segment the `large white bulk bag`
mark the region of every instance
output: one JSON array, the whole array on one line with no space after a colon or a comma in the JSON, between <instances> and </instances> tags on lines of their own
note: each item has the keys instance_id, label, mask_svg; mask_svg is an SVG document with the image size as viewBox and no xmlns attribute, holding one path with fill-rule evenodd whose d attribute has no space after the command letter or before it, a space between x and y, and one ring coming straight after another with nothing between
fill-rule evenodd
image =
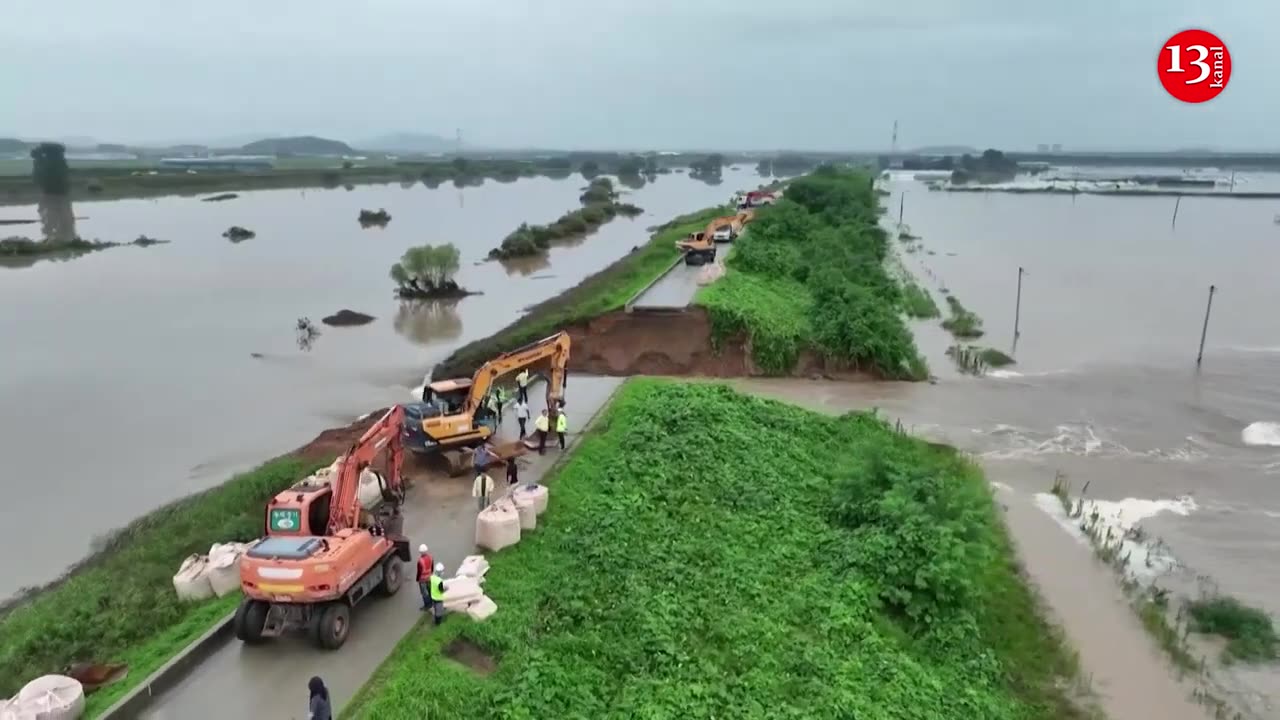
<instances>
[{"instance_id":1,"label":"large white bulk bag","mask_svg":"<svg viewBox=\"0 0 1280 720\"><path fill-rule=\"evenodd\" d=\"M240 572L240 562L247 545L238 543L213 544L210 550L206 567L205 574L215 595L222 597L241 589Z\"/></svg>"},{"instance_id":2,"label":"large white bulk bag","mask_svg":"<svg viewBox=\"0 0 1280 720\"><path fill-rule=\"evenodd\" d=\"M476 522L476 545L489 550L496 551L515 544L520 540L521 527L519 514L511 502L504 499L490 505L478 514Z\"/></svg>"},{"instance_id":3,"label":"large white bulk bag","mask_svg":"<svg viewBox=\"0 0 1280 720\"><path fill-rule=\"evenodd\" d=\"M382 489L382 480L379 474L371 469L366 468L360 473L357 495L360 506L366 510L372 510L383 502Z\"/></svg>"},{"instance_id":4,"label":"large white bulk bag","mask_svg":"<svg viewBox=\"0 0 1280 720\"><path fill-rule=\"evenodd\" d=\"M459 576L444 582L445 588L443 603L445 609L453 611L465 610L471 604L483 596L483 592L477 579L467 576Z\"/></svg>"},{"instance_id":5,"label":"large white bulk bag","mask_svg":"<svg viewBox=\"0 0 1280 720\"><path fill-rule=\"evenodd\" d=\"M214 591L206 572L208 560L205 556L194 554L184 560L178 572L173 578L174 588L179 598L186 601L199 601L214 597Z\"/></svg>"},{"instance_id":6,"label":"large white bulk bag","mask_svg":"<svg viewBox=\"0 0 1280 720\"><path fill-rule=\"evenodd\" d=\"M537 524L537 515L533 499L529 497L521 495L513 495L512 500L517 512L522 531L535 529Z\"/></svg>"},{"instance_id":7,"label":"large white bulk bag","mask_svg":"<svg viewBox=\"0 0 1280 720\"><path fill-rule=\"evenodd\" d=\"M80 682L72 678L60 675L46 675L33 680L23 687L11 702L8 712L14 713L16 720L75 720L84 713L85 700L83 688Z\"/></svg>"},{"instance_id":8,"label":"large white bulk bag","mask_svg":"<svg viewBox=\"0 0 1280 720\"><path fill-rule=\"evenodd\" d=\"M474 578L479 582L483 583L483 578L490 566L487 560L481 555L472 555L464 558L459 567L456 574L460 577L465 576Z\"/></svg>"},{"instance_id":9,"label":"large white bulk bag","mask_svg":"<svg viewBox=\"0 0 1280 720\"><path fill-rule=\"evenodd\" d=\"M527 484L517 486L512 493L513 497L518 501L523 497L530 499L533 503L536 514L540 515L546 511L548 505L549 491L546 486L538 484Z\"/></svg>"},{"instance_id":10,"label":"large white bulk bag","mask_svg":"<svg viewBox=\"0 0 1280 720\"><path fill-rule=\"evenodd\" d=\"M480 596L482 597L467 607L466 612L473 620L482 621L486 619L496 612L498 606L487 596Z\"/></svg>"}]
</instances>

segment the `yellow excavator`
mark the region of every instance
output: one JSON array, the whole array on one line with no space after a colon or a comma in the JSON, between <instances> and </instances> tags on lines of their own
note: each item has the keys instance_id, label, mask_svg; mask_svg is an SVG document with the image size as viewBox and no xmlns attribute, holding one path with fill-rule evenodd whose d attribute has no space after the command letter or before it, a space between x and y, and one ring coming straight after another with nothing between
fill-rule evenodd
<instances>
[{"instance_id":1,"label":"yellow excavator","mask_svg":"<svg viewBox=\"0 0 1280 720\"><path fill-rule=\"evenodd\" d=\"M564 405L563 390L567 383L567 369L570 353L570 335L562 332L500 355L481 366L471 378L448 379L427 384L423 389L423 402L406 405L403 432L404 447L423 455L440 455L447 463L452 474L459 474L467 469L473 448L487 443L497 428L497 419L487 406L488 396L500 379L525 370L544 372L546 379L546 404L553 427L560 408ZM497 452L497 460L505 460L504 452ZM519 450L510 450L509 454L518 454Z\"/></svg>"},{"instance_id":2,"label":"yellow excavator","mask_svg":"<svg viewBox=\"0 0 1280 720\"><path fill-rule=\"evenodd\" d=\"M709 222L704 231L691 234L684 239L676 242L677 249L684 254L684 260L687 265L701 265L715 260L717 252L716 243L733 241L742 231L746 224L754 220L754 210L747 209L736 214L716 218Z\"/></svg>"}]
</instances>

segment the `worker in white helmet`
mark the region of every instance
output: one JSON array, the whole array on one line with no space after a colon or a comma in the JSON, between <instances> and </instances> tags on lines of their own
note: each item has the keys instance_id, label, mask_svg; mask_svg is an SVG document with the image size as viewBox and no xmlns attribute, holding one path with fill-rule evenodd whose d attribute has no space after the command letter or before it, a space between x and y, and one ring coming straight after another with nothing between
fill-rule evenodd
<instances>
[{"instance_id":1,"label":"worker in white helmet","mask_svg":"<svg viewBox=\"0 0 1280 720\"><path fill-rule=\"evenodd\" d=\"M446 588L443 579L444 567L444 563L436 563L434 567L434 571L430 577L430 596L435 625L441 624L444 616L444 608L443 604Z\"/></svg>"},{"instance_id":2,"label":"worker in white helmet","mask_svg":"<svg viewBox=\"0 0 1280 720\"><path fill-rule=\"evenodd\" d=\"M429 580L434 566L433 558L426 544L421 544L418 549L419 557L417 564L416 580L419 586L423 604L421 609L425 612L431 605Z\"/></svg>"}]
</instances>

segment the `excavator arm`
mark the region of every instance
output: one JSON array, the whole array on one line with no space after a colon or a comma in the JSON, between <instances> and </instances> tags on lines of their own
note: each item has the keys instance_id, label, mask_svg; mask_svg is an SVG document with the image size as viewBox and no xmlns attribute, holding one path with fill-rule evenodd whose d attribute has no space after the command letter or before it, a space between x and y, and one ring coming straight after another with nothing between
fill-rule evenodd
<instances>
[{"instance_id":1,"label":"excavator arm","mask_svg":"<svg viewBox=\"0 0 1280 720\"><path fill-rule=\"evenodd\" d=\"M464 406L464 412L473 416L496 382L501 378L515 372L544 363L549 363L547 390L548 408L554 410L562 400L570 352L570 335L562 331L554 335L505 353L484 364L474 374L472 384Z\"/></svg>"},{"instance_id":2,"label":"excavator arm","mask_svg":"<svg viewBox=\"0 0 1280 720\"><path fill-rule=\"evenodd\" d=\"M344 456L333 486L333 495L328 530L329 535L336 535L340 530L356 528L359 521L358 485L361 471L375 460L384 448L389 452L386 479L388 489L396 493L402 492L401 466L403 457L403 450L401 434L405 408L396 404L366 431Z\"/></svg>"}]
</instances>

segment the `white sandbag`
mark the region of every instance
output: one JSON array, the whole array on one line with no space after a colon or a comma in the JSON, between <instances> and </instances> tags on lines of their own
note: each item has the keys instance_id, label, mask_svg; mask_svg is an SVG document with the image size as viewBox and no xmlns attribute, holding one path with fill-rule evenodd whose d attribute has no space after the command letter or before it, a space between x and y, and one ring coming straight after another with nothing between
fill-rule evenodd
<instances>
[{"instance_id":1,"label":"white sandbag","mask_svg":"<svg viewBox=\"0 0 1280 720\"><path fill-rule=\"evenodd\" d=\"M173 578L174 587L179 599L187 601L199 601L214 597L214 591L208 577L205 572L209 560L203 555L193 554L184 560L178 572Z\"/></svg>"},{"instance_id":2,"label":"white sandbag","mask_svg":"<svg viewBox=\"0 0 1280 720\"><path fill-rule=\"evenodd\" d=\"M480 599L470 605L466 610L467 614L474 620L479 621L483 621L495 613L497 609L496 603L487 596L482 596Z\"/></svg>"},{"instance_id":3,"label":"white sandbag","mask_svg":"<svg viewBox=\"0 0 1280 720\"><path fill-rule=\"evenodd\" d=\"M467 576L462 576L444 581L445 589L443 604L446 610L455 611L465 610L469 605L483 596L483 591L477 579Z\"/></svg>"},{"instance_id":4,"label":"white sandbag","mask_svg":"<svg viewBox=\"0 0 1280 720\"><path fill-rule=\"evenodd\" d=\"M339 456L330 466L321 469L317 471L303 480L303 484L315 486L326 486L331 484L341 463L343 456Z\"/></svg>"},{"instance_id":5,"label":"white sandbag","mask_svg":"<svg viewBox=\"0 0 1280 720\"><path fill-rule=\"evenodd\" d=\"M523 484L517 486L512 492L513 497L518 501L522 496L532 500L536 514L540 515L546 511L548 505L549 495L549 491L546 486L538 484Z\"/></svg>"},{"instance_id":6,"label":"white sandbag","mask_svg":"<svg viewBox=\"0 0 1280 720\"><path fill-rule=\"evenodd\" d=\"M482 583L484 576L490 568L488 561L481 555L472 555L464 558L459 567L456 574L460 577L465 576L473 578Z\"/></svg>"},{"instance_id":7,"label":"white sandbag","mask_svg":"<svg viewBox=\"0 0 1280 720\"><path fill-rule=\"evenodd\" d=\"M239 543L228 543L224 544L215 544L211 547L206 565L205 575L215 595L222 597L241 589L240 570L240 562L247 545Z\"/></svg>"},{"instance_id":8,"label":"white sandbag","mask_svg":"<svg viewBox=\"0 0 1280 720\"><path fill-rule=\"evenodd\" d=\"M476 545L489 550L496 551L515 544L520 540L521 526L519 515L513 503L504 499L490 505L478 514L476 522Z\"/></svg>"},{"instance_id":9,"label":"white sandbag","mask_svg":"<svg viewBox=\"0 0 1280 720\"><path fill-rule=\"evenodd\" d=\"M22 688L12 701L6 712L12 713L17 720L75 720L83 714L85 705L84 689L80 682L72 678L60 675L45 675L30 682Z\"/></svg>"},{"instance_id":10,"label":"white sandbag","mask_svg":"<svg viewBox=\"0 0 1280 720\"><path fill-rule=\"evenodd\" d=\"M380 474L366 467L360 474L357 495L361 507L367 510L372 510L383 502L382 489L382 480Z\"/></svg>"},{"instance_id":11,"label":"white sandbag","mask_svg":"<svg viewBox=\"0 0 1280 720\"><path fill-rule=\"evenodd\" d=\"M520 495L512 495L512 501L515 506L519 518L520 526L522 531L535 529L537 524L537 515L533 499L529 497Z\"/></svg>"}]
</instances>

